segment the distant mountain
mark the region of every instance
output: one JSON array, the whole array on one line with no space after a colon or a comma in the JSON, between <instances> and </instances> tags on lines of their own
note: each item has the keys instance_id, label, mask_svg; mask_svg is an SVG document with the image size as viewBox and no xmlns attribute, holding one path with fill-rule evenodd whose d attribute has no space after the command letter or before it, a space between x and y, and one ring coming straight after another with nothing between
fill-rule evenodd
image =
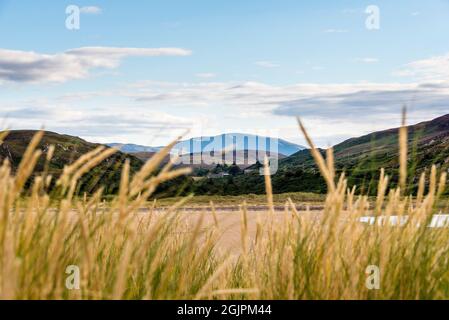
<instances>
[{"instance_id":1,"label":"distant mountain","mask_svg":"<svg viewBox=\"0 0 449 320\"><path fill-rule=\"evenodd\" d=\"M305 147L280 139L262 136L247 134L233 133L214 136L205 136L192 138L187 140L181 141L175 146L174 150L180 150L182 154L212 152L210 151L221 152L223 151L228 152L234 150L234 143L236 151L253 150L258 150L263 152L270 151L273 153L289 156L301 150L305 149Z\"/></svg>"},{"instance_id":2,"label":"distant mountain","mask_svg":"<svg viewBox=\"0 0 449 320\"><path fill-rule=\"evenodd\" d=\"M271 153L283 155L282 157L291 155L301 150L305 149L305 147L292 143L282 139L278 139L261 136L236 133L231 133L215 136L209 136L197 137L181 141L173 148L173 153L178 153L181 155L213 152L218 153L224 152L226 153L234 151L234 142L236 151L241 151L250 150L254 151L258 150L264 153L271 150ZM117 148L121 151L127 153L150 153L159 151L162 147L155 147L131 144L110 143L108 146Z\"/></svg>"},{"instance_id":3,"label":"distant mountain","mask_svg":"<svg viewBox=\"0 0 449 320\"><path fill-rule=\"evenodd\" d=\"M116 148L122 152L127 153L144 153L148 152L153 153L160 151L160 147L152 147L140 145L132 144L112 143L106 145L110 146L108 147Z\"/></svg>"}]
</instances>

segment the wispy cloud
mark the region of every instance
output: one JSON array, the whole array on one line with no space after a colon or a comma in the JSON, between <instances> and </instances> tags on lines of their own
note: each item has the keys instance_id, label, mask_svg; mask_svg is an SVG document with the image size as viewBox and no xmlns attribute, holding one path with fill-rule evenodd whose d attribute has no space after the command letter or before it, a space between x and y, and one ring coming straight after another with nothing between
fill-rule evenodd
<instances>
[{"instance_id":1,"label":"wispy cloud","mask_svg":"<svg viewBox=\"0 0 449 320\"><path fill-rule=\"evenodd\" d=\"M403 77L410 77L415 79L428 81L429 80L445 80L449 79L449 53L441 56L437 56L412 62L405 65L401 68L393 72L393 75Z\"/></svg>"},{"instance_id":2,"label":"wispy cloud","mask_svg":"<svg viewBox=\"0 0 449 320\"><path fill-rule=\"evenodd\" d=\"M427 111L435 113L443 112L449 108L449 84L440 85L422 84L405 85L395 84L366 84L362 85L343 86L338 89L319 94L313 94L308 97L287 101L280 102L274 111L275 114L286 115L292 115L313 116L322 118L335 119L369 120L374 122L377 117L383 117L386 115L396 114L403 104L411 106L414 110Z\"/></svg>"},{"instance_id":3,"label":"wispy cloud","mask_svg":"<svg viewBox=\"0 0 449 320\"><path fill-rule=\"evenodd\" d=\"M80 8L80 12L84 14L98 14L102 13L102 9L100 7L96 6L85 6Z\"/></svg>"},{"instance_id":4,"label":"wispy cloud","mask_svg":"<svg viewBox=\"0 0 449 320\"><path fill-rule=\"evenodd\" d=\"M30 82L34 83L45 82L65 82L69 80L86 78L91 70L95 68L105 68L109 69L118 67L123 58L135 56L149 57L162 56L187 56L191 54L190 50L178 48L129 48L107 47L82 47L55 54L46 54L29 51L24 51L0 49L0 80L16 82Z\"/></svg>"},{"instance_id":5,"label":"wispy cloud","mask_svg":"<svg viewBox=\"0 0 449 320\"><path fill-rule=\"evenodd\" d=\"M367 57L363 57L365 58L357 58L356 60L357 62L368 63L375 63L379 62L379 59L377 58Z\"/></svg>"},{"instance_id":6,"label":"wispy cloud","mask_svg":"<svg viewBox=\"0 0 449 320\"><path fill-rule=\"evenodd\" d=\"M395 106L400 106L406 103L437 110L449 106L449 82L435 82L408 84L394 83L368 83L328 84L308 84L304 83L286 86L275 86L256 82L234 83L216 83L181 83L170 86L159 86L153 83L146 88L140 88L139 92L130 93L130 96L140 102L159 104L164 103L176 105L192 105L200 101L207 105L213 106L217 104L232 106L245 106L273 111L277 114L293 115L308 114L306 115L336 116L347 117L347 111L358 110L369 116L377 112L389 112Z\"/></svg>"},{"instance_id":7,"label":"wispy cloud","mask_svg":"<svg viewBox=\"0 0 449 320\"><path fill-rule=\"evenodd\" d=\"M12 107L0 106L0 117L5 120L7 126L13 129L39 129L43 126L48 130L77 136L81 136L89 140L100 142L122 141L126 142L131 136L140 137L145 136L149 139L155 135L163 135L170 139L184 132L188 129L192 127L192 120L180 117L174 116L164 112L143 110L138 108L124 108L118 105L107 108L98 108L95 110L82 110L74 105L47 103L42 103L37 106L31 107Z\"/></svg>"},{"instance_id":8,"label":"wispy cloud","mask_svg":"<svg viewBox=\"0 0 449 320\"><path fill-rule=\"evenodd\" d=\"M260 67L267 68L277 68L281 66L277 63L272 61L258 61L254 64Z\"/></svg>"},{"instance_id":9,"label":"wispy cloud","mask_svg":"<svg viewBox=\"0 0 449 320\"><path fill-rule=\"evenodd\" d=\"M79 92L43 101L27 101L13 105L0 105L0 117L10 120L11 128L37 128L46 123L46 128L55 131L78 135L98 141L131 141L145 143L141 137L150 137L161 131L169 137L173 137L182 133L181 129L190 128L209 110L218 111L216 128L220 128L225 121L236 122L228 119L237 115L242 118L237 121L266 121L267 125L276 128L276 123L280 123L279 128L283 128L289 117L301 116L311 128L311 132L320 145L325 146L330 142L334 143L350 137L360 135L375 130L386 129L397 125L401 107L405 104L410 107L409 117L412 122L426 120L445 113L449 110L449 82L439 81L406 84L398 83L369 83L321 84L306 83L278 86L257 82L210 82L172 83L153 81L146 81L104 92ZM108 107L97 107L105 104L97 103L103 99L109 99ZM187 114L181 110L188 110Z\"/></svg>"},{"instance_id":10,"label":"wispy cloud","mask_svg":"<svg viewBox=\"0 0 449 320\"><path fill-rule=\"evenodd\" d=\"M274 86L262 83L250 82L237 84L226 83L192 84L181 83L177 86L157 88L153 85L146 90L142 90L134 96L137 102L155 106L164 105L173 107L178 106L190 108L197 106L206 107L225 106L226 110L231 113L244 107L251 119L251 112L261 112L267 115L288 116L300 116L310 120L318 121L322 124L328 122L333 124L333 130L342 137L348 137L361 134L372 129L384 129L396 125L396 121L399 117L401 107L405 104L410 107L410 119L425 120L446 113L449 108L449 82L430 82L406 84L396 83L367 83L329 84L308 84L304 83L286 86ZM317 130L316 138L324 138L324 133ZM345 132L340 129L341 123L345 123L346 127ZM330 128L330 123L324 127Z\"/></svg>"}]
</instances>

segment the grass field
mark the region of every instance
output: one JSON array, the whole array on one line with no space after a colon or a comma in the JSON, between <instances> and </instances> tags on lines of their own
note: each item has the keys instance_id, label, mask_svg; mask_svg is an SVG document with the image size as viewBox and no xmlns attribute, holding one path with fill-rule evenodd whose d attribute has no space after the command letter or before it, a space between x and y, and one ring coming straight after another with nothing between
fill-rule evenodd
<instances>
[{"instance_id":1,"label":"grass field","mask_svg":"<svg viewBox=\"0 0 449 320\"><path fill-rule=\"evenodd\" d=\"M135 175L131 176L129 162L125 163L121 177L119 194L105 205L101 191L83 199L75 197L76 184L83 175L112 154L114 150L98 147L64 169L63 175L56 180L57 196L49 198L48 190L52 177L45 174L36 177L28 196L23 188L42 152L35 148L43 134L37 134L29 146L17 171L13 173L7 160L0 167L0 298L7 299L329 299L449 299L449 234L446 228L426 228L435 213L446 183L446 173L439 173L435 165L427 177L422 174L417 195L404 194L407 177L407 131L400 129L400 188L388 190L389 178L381 171L377 197L371 199L348 190L345 176L335 177L332 149L323 158L301 125L329 191L325 197L300 194L272 196L270 176L265 177L265 211L250 211L249 205L263 201L261 197L214 198L204 197L193 200L196 205L205 205L212 200L220 204L237 203L239 210L231 213L217 211L213 203L208 211L183 212L182 208L188 205L188 198L163 200L164 211L159 210L158 203L147 202L159 184L187 173L187 169L172 169L169 164L155 176L155 170L174 144L169 146L156 155ZM367 225L359 222L360 218L368 215L408 217L407 222L401 227L384 224ZM321 202L323 209L319 212L297 210L297 202ZM275 210L275 204L283 205L283 211Z\"/></svg>"}]
</instances>

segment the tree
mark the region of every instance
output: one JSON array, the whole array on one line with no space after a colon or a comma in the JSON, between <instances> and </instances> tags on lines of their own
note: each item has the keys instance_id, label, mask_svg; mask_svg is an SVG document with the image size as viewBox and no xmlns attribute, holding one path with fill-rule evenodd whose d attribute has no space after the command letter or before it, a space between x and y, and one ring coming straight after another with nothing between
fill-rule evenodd
<instances>
[{"instance_id":1,"label":"tree","mask_svg":"<svg viewBox=\"0 0 449 320\"><path fill-rule=\"evenodd\" d=\"M233 176L234 176L238 175L242 173L242 171L239 166L235 165L231 165L228 171L229 174Z\"/></svg>"}]
</instances>

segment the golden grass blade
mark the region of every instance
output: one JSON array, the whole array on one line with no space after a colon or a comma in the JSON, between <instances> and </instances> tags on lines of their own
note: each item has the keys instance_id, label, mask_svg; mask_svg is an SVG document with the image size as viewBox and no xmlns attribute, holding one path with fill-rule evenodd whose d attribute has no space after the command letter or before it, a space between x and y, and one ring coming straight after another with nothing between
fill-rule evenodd
<instances>
[{"instance_id":1,"label":"golden grass blade","mask_svg":"<svg viewBox=\"0 0 449 320\"><path fill-rule=\"evenodd\" d=\"M403 194L406 190L407 176L407 170L408 148L408 129L406 125L406 107L404 107L402 113L402 124L399 130L399 135L400 167L400 181L399 185Z\"/></svg>"},{"instance_id":2,"label":"golden grass blade","mask_svg":"<svg viewBox=\"0 0 449 320\"><path fill-rule=\"evenodd\" d=\"M417 199L417 206L418 206L422 203L424 195L425 190L425 186L426 176L425 172L423 172L420 177L418 186Z\"/></svg>"},{"instance_id":3,"label":"golden grass blade","mask_svg":"<svg viewBox=\"0 0 449 320\"><path fill-rule=\"evenodd\" d=\"M41 151L35 151L42 138L44 134L44 131L40 131L34 135L31 141L24 154L17 170L15 181L15 188L14 193L18 194L21 190L26 181L29 177L34 169L38 159L41 155Z\"/></svg>"},{"instance_id":4,"label":"golden grass blade","mask_svg":"<svg viewBox=\"0 0 449 320\"><path fill-rule=\"evenodd\" d=\"M272 216L274 213L274 207L273 194L271 180L271 175L269 165L269 161L267 157L265 155L264 162L264 167L265 187L269 212Z\"/></svg>"},{"instance_id":5,"label":"golden grass blade","mask_svg":"<svg viewBox=\"0 0 449 320\"><path fill-rule=\"evenodd\" d=\"M119 220L122 221L127 213L127 209L129 186L130 164L130 162L128 158L125 162L122 172L120 184L119 195L119 204L120 216Z\"/></svg>"},{"instance_id":6,"label":"golden grass blade","mask_svg":"<svg viewBox=\"0 0 449 320\"><path fill-rule=\"evenodd\" d=\"M3 144L4 140L5 140L9 133L8 131L2 131L4 132L0 132L0 145Z\"/></svg>"},{"instance_id":7,"label":"golden grass blade","mask_svg":"<svg viewBox=\"0 0 449 320\"><path fill-rule=\"evenodd\" d=\"M299 219L300 217L299 212L297 210L296 206L293 202L291 198L289 196L288 201L288 202L293 213L294 213L295 217Z\"/></svg>"},{"instance_id":8,"label":"golden grass blade","mask_svg":"<svg viewBox=\"0 0 449 320\"><path fill-rule=\"evenodd\" d=\"M203 286L198 292L195 297L194 300L198 300L208 296L215 290L210 290L213 285L216 279L220 277L224 272L226 272L233 259L232 257L228 257L216 270L213 275L209 277L205 284Z\"/></svg>"},{"instance_id":9,"label":"golden grass blade","mask_svg":"<svg viewBox=\"0 0 449 320\"><path fill-rule=\"evenodd\" d=\"M214 224L216 228L219 228L219 223L217 214L214 203L213 204L213 200L212 202L211 200L209 205L211 209L212 217L213 215Z\"/></svg>"},{"instance_id":10,"label":"golden grass blade","mask_svg":"<svg viewBox=\"0 0 449 320\"><path fill-rule=\"evenodd\" d=\"M140 189L136 186L142 185L146 178L152 174L158 167L160 164L173 148L179 141L182 138L180 137L168 145L161 150L157 153L148 161L145 164L137 174L133 178L131 184L132 188L130 192L130 196L134 196L139 193Z\"/></svg>"},{"instance_id":11,"label":"golden grass blade","mask_svg":"<svg viewBox=\"0 0 449 320\"><path fill-rule=\"evenodd\" d=\"M315 146L313 142L299 117L297 119L300 129L302 132L310 148L313 157L323 177L324 177L330 191L332 193L335 189L335 183L332 178L332 174L329 171L326 163L322 156Z\"/></svg>"},{"instance_id":12,"label":"golden grass blade","mask_svg":"<svg viewBox=\"0 0 449 320\"><path fill-rule=\"evenodd\" d=\"M329 177L333 182L335 179L335 168L334 159L333 148L328 148L326 151L326 159L327 169L329 173Z\"/></svg>"},{"instance_id":13,"label":"golden grass blade","mask_svg":"<svg viewBox=\"0 0 449 320\"><path fill-rule=\"evenodd\" d=\"M63 188L63 194L69 186L72 177L77 170L91 159L95 157L102 152L106 148L103 146L99 146L93 150L83 155L74 162L73 164L65 166L61 175L58 179L56 183L58 186L62 186Z\"/></svg>"},{"instance_id":14,"label":"golden grass blade","mask_svg":"<svg viewBox=\"0 0 449 320\"><path fill-rule=\"evenodd\" d=\"M241 219L241 241L242 245L243 255L246 256L248 251L248 219L247 206L245 201L240 207Z\"/></svg>"}]
</instances>

